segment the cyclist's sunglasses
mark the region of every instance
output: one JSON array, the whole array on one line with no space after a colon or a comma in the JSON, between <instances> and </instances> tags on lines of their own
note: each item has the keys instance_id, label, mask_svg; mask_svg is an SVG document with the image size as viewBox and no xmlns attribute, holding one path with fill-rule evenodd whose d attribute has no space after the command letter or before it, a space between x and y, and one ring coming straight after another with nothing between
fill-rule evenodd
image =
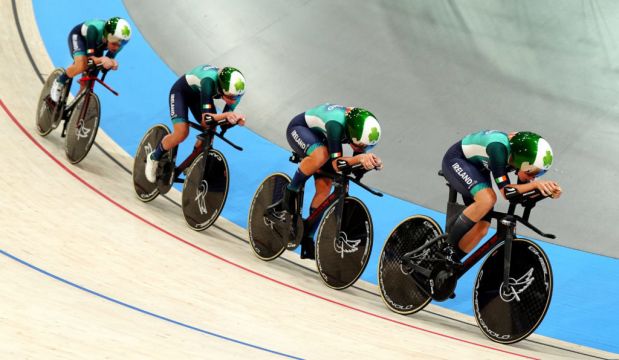
<instances>
[{"instance_id":1,"label":"cyclist's sunglasses","mask_svg":"<svg viewBox=\"0 0 619 360\"><path fill-rule=\"evenodd\" d=\"M371 145L355 144L351 142L352 143L350 143L353 148L356 148L365 152L366 152L372 149L376 145Z\"/></svg>"},{"instance_id":2,"label":"cyclist's sunglasses","mask_svg":"<svg viewBox=\"0 0 619 360\"><path fill-rule=\"evenodd\" d=\"M242 95L222 95L222 97L226 97L225 98L233 101L237 101L241 96Z\"/></svg>"},{"instance_id":3,"label":"cyclist's sunglasses","mask_svg":"<svg viewBox=\"0 0 619 360\"><path fill-rule=\"evenodd\" d=\"M526 174L531 175L529 176L539 177L544 175L547 171L547 170L534 167L531 167L530 169L524 170Z\"/></svg>"},{"instance_id":4,"label":"cyclist's sunglasses","mask_svg":"<svg viewBox=\"0 0 619 360\"><path fill-rule=\"evenodd\" d=\"M123 40L114 36L111 36L111 34L108 38L108 43L116 43L120 45L121 47L127 44L128 42L128 40Z\"/></svg>"}]
</instances>

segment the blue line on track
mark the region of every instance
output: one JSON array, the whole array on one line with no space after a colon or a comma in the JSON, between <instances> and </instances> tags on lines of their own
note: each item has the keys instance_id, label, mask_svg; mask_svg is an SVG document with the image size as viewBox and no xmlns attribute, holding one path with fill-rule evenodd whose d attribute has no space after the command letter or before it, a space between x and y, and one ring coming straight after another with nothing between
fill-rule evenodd
<instances>
[{"instance_id":1,"label":"blue line on track","mask_svg":"<svg viewBox=\"0 0 619 360\"><path fill-rule=\"evenodd\" d=\"M193 326L137 307L119 300L110 297L93 290L84 287L44 270L1 249L0 250L1 254L34 270L47 276L80 290L91 294L103 299L130 309L182 327L227 341L252 348L288 358L295 359L301 359L303 358L280 352L256 345L239 340L219 334Z\"/></svg>"}]
</instances>

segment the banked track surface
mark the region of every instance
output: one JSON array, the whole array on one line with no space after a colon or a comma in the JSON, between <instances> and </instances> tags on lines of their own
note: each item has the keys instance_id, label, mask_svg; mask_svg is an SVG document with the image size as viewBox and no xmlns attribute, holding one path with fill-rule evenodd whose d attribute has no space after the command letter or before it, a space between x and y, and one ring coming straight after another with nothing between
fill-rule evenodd
<instances>
[{"instance_id":1,"label":"banked track surface","mask_svg":"<svg viewBox=\"0 0 619 360\"><path fill-rule=\"evenodd\" d=\"M11 4L4 0L0 12L3 22L10 25L2 36L1 98L2 102L0 141L8 169L0 177L5 187L0 208L4 236L1 241L2 251L102 294L200 328L301 357L319 358L345 356L448 358L457 353L462 357L489 358L522 357L573 357L579 354L529 342L506 348L484 340L476 328L427 313L408 318L389 313L377 297L357 289L335 293L324 287L313 273L281 261L265 264L254 258L246 245L229 234L244 237L244 231L222 219L219 228L196 234L185 227L177 207L169 201L158 201L145 205L135 199L128 174L107 156L95 149L80 166L68 166L64 160L61 140L55 132L45 139L35 136L31 141L16 124L24 126L27 133L34 134L33 115L40 82L19 39ZM3 339L0 352L17 357L74 357L134 356L167 358L181 354L196 357L217 354L229 356L272 356L139 314L53 281L5 256L0 262L3 274L1 292L3 308L9 310L2 318L0 334ZM49 72L51 65L41 47L29 4L20 4L16 7L26 42L41 73ZM98 139L99 145L120 164L130 168L131 159L101 132ZM175 238L146 223L158 224ZM172 192L171 199L178 201L178 193ZM539 337L532 337L538 341L553 342ZM50 154L42 152L36 141Z\"/></svg>"}]
</instances>

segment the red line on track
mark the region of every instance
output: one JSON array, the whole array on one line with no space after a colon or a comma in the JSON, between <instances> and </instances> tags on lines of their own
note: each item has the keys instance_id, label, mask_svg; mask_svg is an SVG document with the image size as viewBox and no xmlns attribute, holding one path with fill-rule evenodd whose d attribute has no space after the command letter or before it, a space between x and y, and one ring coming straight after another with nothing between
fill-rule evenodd
<instances>
[{"instance_id":1,"label":"red line on track","mask_svg":"<svg viewBox=\"0 0 619 360\"><path fill-rule=\"evenodd\" d=\"M441 333L409 324L374 313L331 299L322 296L283 282L258 272L234 262L196 245L162 228L130 210L113 199L89 183L78 175L64 164L37 141L30 133L15 117L0 98L0 106L19 129L42 151L59 166L88 188L127 213L146 224L175 239L197 250L233 266L257 276L288 288L359 313L400 325L423 332L459 342L528 359L538 359L529 356L505 350L482 344Z\"/></svg>"}]
</instances>

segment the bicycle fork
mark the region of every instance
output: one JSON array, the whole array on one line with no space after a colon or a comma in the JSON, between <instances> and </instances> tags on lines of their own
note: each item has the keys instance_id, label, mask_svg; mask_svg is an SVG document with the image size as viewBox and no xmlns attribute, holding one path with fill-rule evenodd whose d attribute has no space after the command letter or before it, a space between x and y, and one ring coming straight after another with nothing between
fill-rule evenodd
<instances>
[{"instance_id":1,"label":"bicycle fork","mask_svg":"<svg viewBox=\"0 0 619 360\"><path fill-rule=\"evenodd\" d=\"M501 224L507 228L505 233L504 250L504 276L503 283L502 287L506 290L509 285L510 272L511 262L512 242L513 242L516 225L515 220L510 214L501 220Z\"/></svg>"}]
</instances>

